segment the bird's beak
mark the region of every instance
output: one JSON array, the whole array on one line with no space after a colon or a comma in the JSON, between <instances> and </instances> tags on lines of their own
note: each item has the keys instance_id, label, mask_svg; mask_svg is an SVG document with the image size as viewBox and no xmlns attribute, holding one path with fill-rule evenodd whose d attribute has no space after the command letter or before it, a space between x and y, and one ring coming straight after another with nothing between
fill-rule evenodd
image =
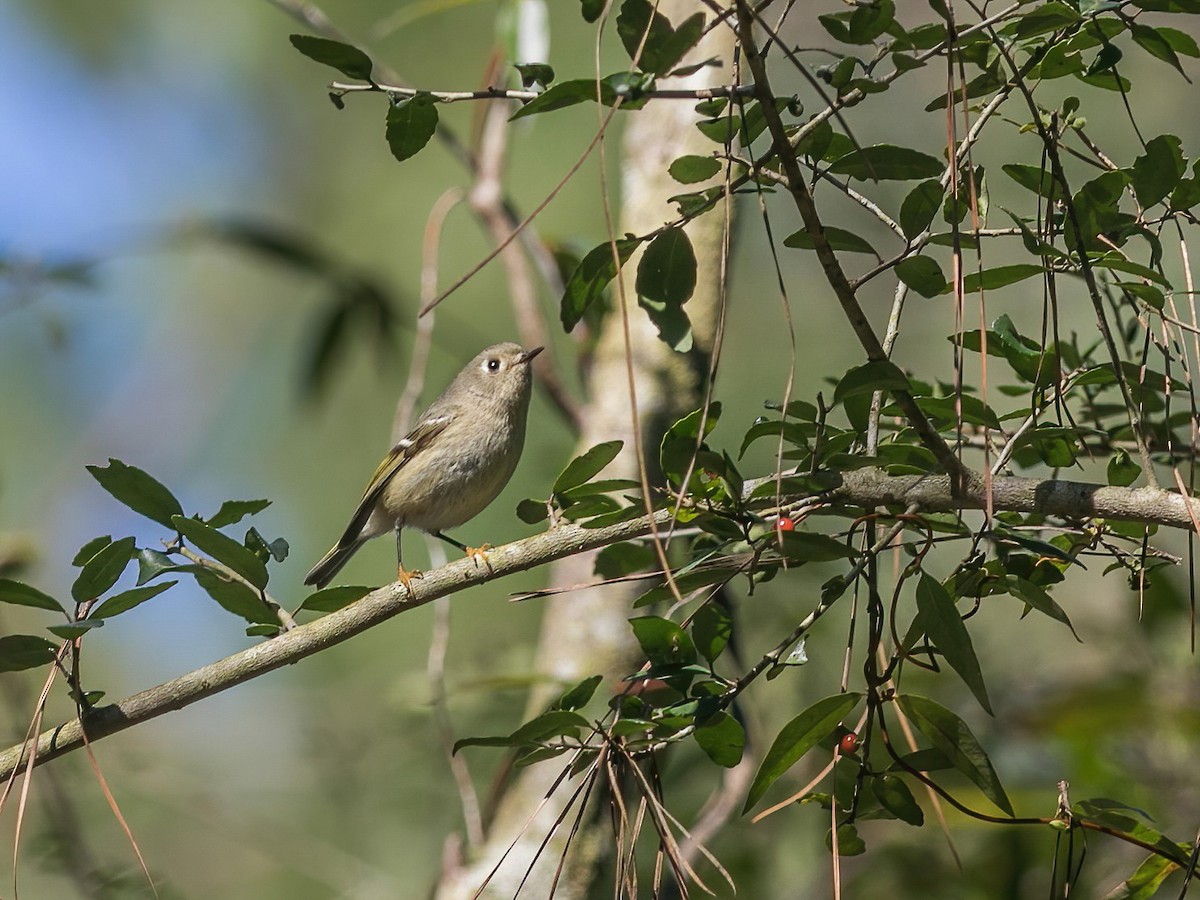
<instances>
[{"instance_id":1,"label":"bird's beak","mask_svg":"<svg viewBox=\"0 0 1200 900\"><path fill-rule=\"evenodd\" d=\"M518 362L523 363L529 363L535 357L544 350L544 347L540 346L523 352L519 357Z\"/></svg>"}]
</instances>

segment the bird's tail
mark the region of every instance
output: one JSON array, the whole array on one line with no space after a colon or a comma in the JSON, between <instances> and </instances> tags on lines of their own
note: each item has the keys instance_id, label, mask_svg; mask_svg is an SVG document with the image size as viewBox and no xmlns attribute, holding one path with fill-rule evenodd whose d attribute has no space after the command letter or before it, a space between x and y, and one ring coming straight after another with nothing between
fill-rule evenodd
<instances>
[{"instance_id":1,"label":"bird's tail","mask_svg":"<svg viewBox=\"0 0 1200 900\"><path fill-rule=\"evenodd\" d=\"M324 588L350 559L362 544L362 541L356 541L346 544L340 542L331 549L311 570L305 578L304 584L314 586L319 589Z\"/></svg>"}]
</instances>

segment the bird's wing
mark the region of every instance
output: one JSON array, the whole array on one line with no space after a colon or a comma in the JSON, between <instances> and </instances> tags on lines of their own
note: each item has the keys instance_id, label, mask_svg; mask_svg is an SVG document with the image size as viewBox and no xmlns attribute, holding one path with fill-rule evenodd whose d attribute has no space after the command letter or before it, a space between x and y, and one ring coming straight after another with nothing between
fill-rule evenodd
<instances>
[{"instance_id":1,"label":"bird's wing","mask_svg":"<svg viewBox=\"0 0 1200 900\"><path fill-rule=\"evenodd\" d=\"M398 441L379 465L372 477L340 541L344 546L354 543L369 519L380 497L393 477L418 453L427 447L431 441L447 427L451 420L451 415L425 417L407 436Z\"/></svg>"}]
</instances>

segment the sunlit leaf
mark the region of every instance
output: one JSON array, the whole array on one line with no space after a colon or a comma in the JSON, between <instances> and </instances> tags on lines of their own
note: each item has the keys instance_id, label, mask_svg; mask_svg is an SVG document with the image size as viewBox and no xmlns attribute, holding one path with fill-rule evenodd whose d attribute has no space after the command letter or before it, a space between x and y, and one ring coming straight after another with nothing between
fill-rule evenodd
<instances>
[{"instance_id":1,"label":"sunlit leaf","mask_svg":"<svg viewBox=\"0 0 1200 900\"><path fill-rule=\"evenodd\" d=\"M83 566L71 589L72 597L78 602L97 598L113 586L133 557L136 542L132 536L108 544L103 548Z\"/></svg>"},{"instance_id":2,"label":"sunlit leaf","mask_svg":"<svg viewBox=\"0 0 1200 900\"><path fill-rule=\"evenodd\" d=\"M111 458L107 467L88 465L87 469L105 490L129 508L169 528L173 528L172 517L183 514L182 507L168 489L144 471Z\"/></svg>"},{"instance_id":3,"label":"sunlit leaf","mask_svg":"<svg viewBox=\"0 0 1200 900\"><path fill-rule=\"evenodd\" d=\"M623 446L623 440L614 440L597 444L584 453L573 459L564 469L554 483L553 492L557 494L586 483L596 476L616 458Z\"/></svg>"},{"instance_id":4,"label":"sunlit leaf","mask_svg":"<svg viewBox=\"0 0 1200 900\"><path fill-rule=\"evenodd\" d=\"M127 611L143 603L173 586L178 582L172 581L167 581L151 586L134 588L115 595L107 599L91 613L90 619L105 619Z\"/></svg>"},{"instance_id":5,"label":"sunlit leaf","mask_svg":"<svg viewBox=\"0 0 1200 900\"><path fill-rule=\"evenodd\" d=\"M257 555L237 541L197 520L181 516L175 516L172 521L177 530L197 548L240 575L257 588L265 587L268 580L267 568Z\"/></svg>"},{"instance_id":6,"label":"sunlit leaf","mask_svg":"<svg viewBox=\"0 0 1200 900\"><path fill-rule=\"evenodd\" d=\"M271 500L261 499L259 500L231 500L223 502L218 512L210 518L206 520L206 524L213 528L220 528L235 524L248 515L252 515L261 511L271 504Z\"/></svg>"},{"instance_id":7,"label":"sunlit leaf","mask_svg":"<svg viewBox=\"0 0 1200 900\"><path fill-rule=\"evenodd\" d=\"M371 591L371 588L363 586L338 586L319 590L310 595L302 602L300 609L318 612L334 612L360 599Z\"/></svg>"}]
</instances>

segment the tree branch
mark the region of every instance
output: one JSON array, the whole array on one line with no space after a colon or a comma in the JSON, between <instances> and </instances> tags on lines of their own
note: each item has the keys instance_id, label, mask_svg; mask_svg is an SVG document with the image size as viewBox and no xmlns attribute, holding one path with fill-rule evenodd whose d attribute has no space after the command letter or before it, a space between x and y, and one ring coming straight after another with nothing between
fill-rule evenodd
<instances>
[{"instance_id":1,"label":"tree branch","mask_svg":"<svg viewBox=\"0 0 1200 900\"><path fill-rule=\"evenodd\" d=\"M392 97L411 98L419 95L430 97L441 103L481 100L518 100L524 102L531 101L541 96L542 91L507 89L493 87L471 91L450 91L424 90L398 85L333 81L329 86L330 91L340 96L351 93L384 93ZM651 88L639 92L639 98L697 101L702 100L752 96L756 90L753 85L721 86L683 89L679 88Z\"/></svg>"},{"instance_id":2,"label":"tree branch","mask_svg":"<svg viewBox=\"0 0 1200 900\"><path fill-rule=\"evenodd\" d=\"M95 741L171 711L182 708L342 642L398 614L478 584L621 541L644 536L652 529L648 516L594 530L578 525L562 526L488 551L489 568L477 565L470 557L430 571L414 582L411 596L400 581L382 587L343 609L240 652L108 706L97 707L84 717L90 741ZM1200 501L1149 486L1135 489L1049 479L1013 477L992 480L993 510L1035 513L1077 520L1095 517L1157 524L1191 530L1193 515L1200 518ZM982 484L969 483L953 494L950 475L890 476L878 469L869 468L829 475L829 488L818 495L825 503L867 507L890 506L902 509L915 505L925 512L984 509L986 497ZM44 763L83 746L80 721L73 719L43 733L38 739L37 764ZM22 764L23 745L19 744L0 753L0 781ZM670 518L670 509L655 513L655 526L664 526ZM809 495L796 494L786 499L797 500ZM746 484L749 492L762 480Z\"/></svg>"}]
</instances>

